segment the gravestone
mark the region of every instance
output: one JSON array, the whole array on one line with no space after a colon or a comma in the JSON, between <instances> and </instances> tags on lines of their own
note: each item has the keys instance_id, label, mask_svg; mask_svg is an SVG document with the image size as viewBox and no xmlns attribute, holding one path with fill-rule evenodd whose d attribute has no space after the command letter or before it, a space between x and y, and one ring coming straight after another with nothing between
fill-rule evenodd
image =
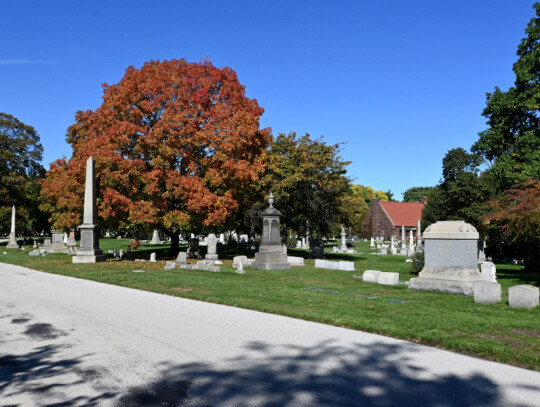
<instances>
[{"instance_id":1,"label":"gravestone","mask_svg":"<svg viewBox=\"0 0 540 407\"><path fill-rule=\"evenodd\" d=\"M378 282L378 278L381 273L381 271L377 270L366 270L362 275L362 280L365 282L376 283Z\"/></svg>"},{"instance_id":2,"label":"gravestone","mask_svg":"<svg viewBox=\"0 0 540 407\"><path fill-rule=\"evenodd\" d=\"M497 282L496 277L496 265L491 262L485 262L485 261L481 263L481 273L484 280L492 283L496 283Z\"/></svg>"},{"instance_id":3,"label":"gravestone","mask_svg":"<svg viewBox=\"0 0 540 407\"><path fill-rule=\"evenodd\" d=\"M324 257L324 242L322 238L310 238L309 242L310 246L310 253L308 257L311 259L323 259Z\"/></svg>"},{"instance_id":4,"label":"gravestone","mask_svg":"<svg viewBox=\"0 0 540 407\"><path fill-rule=\"evenodd\" d=\"M81 232L81 238L80 247L77 251L76 255L72 257L73 263L89 263L102 262L106 261L106 257L103 253L99 246L99 227L97 223L96 191L95 180L95 160L90 156L87 161L86 172L83 219L83 224L78 227Z\"/></svg>"},{"instance_id":5,"label":"gravestone","mask_svg":"<svg viewBox=\"0 0 540 407\"><path fill-rule=\"evenodd\" d=\"M261 244L259 248L259 252L255 254L255 260L252 264L252 269L271 270L290 270L291 265L287 260L287 253L283 251L280 234L280 226L279 221L281 214L278 210L273 207L274 199L273 194L270 192L269 201L269 207L262 212L263 222L263 231Z\"/></svg>"},{"instance_id":6,"label":"gravestone","mask_svg":"<svg viewBox=\"0 0 540 407\"><path fill-rule=\"evenodd\" d=\"M405 229L403 225L401 228L401 248L402 250L406 250L405 237Z\"/></svg>"},{"instance_id":7,"label":"gravestone","mask_svg":"<svg viewBox=\"0 0 540 407\"><path fill-rule=\"evenodd\" d=\"M187 253L185 252L179 252L176 259L175 264L179 266L181 266L187 264Z\"/></svg>"},{"instance_id":8,"label":"gravestone","mask_svg":"<svg viewBox=\"0 0 540 407\"><path fill-rule=\"evenodd\" d=\"M474 303L493 304L501 301L502 292L501 285L493 282L484 281L480 281L475 284L474 289Z\"/></svg>"},{"instance_id":9,"label":"gravestone","mask_svg":"<svg viewBox=\"0 0 540 407\"><path fill-rule=\"evenodd\" d=\"M202 257L199 251L199 239L197 238L190 238L189 240L187 252L187 258L194 259L201 259Z\"/></svg>"},{"instance_id":10,"label":"gravestone","mask_svg":"<svg viewBox=\"0 0 540 407\"><path fill-rule=\"evenodd\" d=\"M526 308L531 309L537 307L539 304L539 288L532 285L524 284L510 287L508 291L509 305L511 307Z\"/></svg>"},{"instance_id":11,"label":"gravestone","mask_svg":"<svg viewBox=\"0 0 540 407\"><path fill-rule=\"evenodd\" d=\"M484 279L477 267L477 245L478 233L473 226L463 221L438 221L427 228L424 234L425 265L418 278L414 278L409 281L409 288L412 289L473 295L475 283Z\"/></svg>"},{"instance_id":12,"label":"gravestone","mask_svg":"<svg viewBox=\"0 0 540 407\"><path fill-rule=\"evenodd\" d=\"M418 220L417 231L417 251L421 251L422 242L421 233L421 222L422 221Z\"/></svg>"},{"instance_id":13,"label":"gravestone","mask_svg":"<svg viewBox=\"0 0 540 407\"><path fill-rule=\"evenodd\" d=\"M151 253L150 258L150 262L156 262L156 253Z\"/></svg>"},{"instance_id":14,"label":"gravestone","mask_svg":"<svg viewBox=\"0 0 540 407\"><path fill-rule=\"evenodd\" d=\"M305 258L293 256L287 256L287 263L288 261L291 265L292 266L305 266L304 259Z\"/></svg>"},{"instance_id":15,"label":"gravestone","mask_svg":"<svg viewBox=\"0 0 540 407\"><path fill-rule=\"evenodd\" d=\"M162 241L160 240L158 230L154 230L153 233L153 235L151 240L149 243L154 245L158 245L162 244Z\"/></svg>"},{"instance_id":16,"label":"gravestone","mask_svg":"<svg viewBox=\"0 0 540 407\"><path fill-rule=\"evenodd\" d=\"M52 236L50 253L67 253L67 249L64 243L63 234L61 231L57 230L51 230Z\"/></svg>"},{"instance_id":17,"label":"gravestone","mask_svg":"<svg viewBox=\"0 0 540 407\"><path fill-rule=\"evenodd\" d=\"M387 256L388 252L388 249L386 248L382 248L379 254L383 256Z\"/></svg>"},{"instance_id":18,"label":"gravestone","mask_svg":"<svg viewBox=\"0 0 540 407\"><path fill-rule=\"evenodd\" d=\"M9 237L9 241L6 247L11 249L13 248L18 249L19 247L16 240L15 225L15 219L16 211L15 206L12 206L11 228L11 231Z\"/></svg>"},{"instance_id":19,"label":"gravestone","mask_svg":"<svg viewBox=\"0 0 540 407\"><path fill-rule=\"evenodd\" d=\"M236 268L235 273L242 274L246 274L246 271L245 271L242 263L239 263L237 269Z\"/></svg>"},{"instance_id":20,"label":"gravestone","mask_svg":"<svg viewBox=\"0 0 540 407\"><path fill-rule=\"evenodd\" d=\"M214 235L216 234L210 234L207 240L207 254L205 255L205 259L210 260L218 260L217 249L217 244L219 239Z\"/></svg>"},{"instance_id":21,"label":"gravestone","mask_svg":"<svg viewBox=\"0 0 540 407\"><path fill-rule=\"evenodd\" d=\"M164 270L172 270L176 269L176 263L174 262L167 262L165 266L164 265Z\"/></svg>"},{"instance_id":22,"label":"gravestone","mask_svg":"<svg viewBox=\"0 0 540 407\"><path fill-rule=\"evenodd\" d=\"M371 237L370 245L370 249L375 249L375 246L374 239L375 238Z\"/></svg>"},{"instance_id":23,"label":"gravestone","mask_svg":"<svg viewBox=\"0 0 540 407\"><path fill-rule=\"evenodd\" d=\"M398 285L399 283L399 273L395 272L381 272L378 277L377 283L383 285Z\"/></svg>"},{"instance_id":24,"label":"gravestone","mask_svg":"<svg viewBox=\"0 0 540 407\"><path fill-rule=\"evenodd\" d=\"M348 271L353 271L355 270L354 266L354 262L350 261L331 261L320 259L316 259L315 262L315 268L319 268L339 270Z\"/></svg>"},{"instance_id":25,"label":"gravestone","mask_svg":"<svg viewBox=\"0 0 540 407\"><path fill-rule=\"evenodd\" d=\"M67 246L70 247L76 246L75 233L75 231L73 230L71 230L68 237L67 242Z\"/></svg>"},{"instance_id":26,"label":"gravestone","mask_svg":"<svg viewBox=\"0 0 540 407\"><path fill-rule=\"evenodd\" d=\"M49 237L44 237L44 241L43 243L42 250L46 251L50 251L51 247L51 238Z\"/></svg>"}]
</instances>

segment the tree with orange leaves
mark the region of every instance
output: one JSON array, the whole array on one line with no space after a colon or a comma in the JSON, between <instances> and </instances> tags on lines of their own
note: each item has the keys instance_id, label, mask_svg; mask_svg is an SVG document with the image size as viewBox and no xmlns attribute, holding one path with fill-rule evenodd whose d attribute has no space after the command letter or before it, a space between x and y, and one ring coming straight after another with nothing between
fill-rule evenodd
<instances>
[{"instance_id":1,"label":"tree with orange leaves","mask_svg":"<svg viewBox=\"0 0 540 407\"><path fill-rule=\"evenodd\" d=\"M53 227L66 229L76 227L81 220L83 202L84 164L89 155L95 157L98 182L98 212L104 227L119 229L160 229L172 238L172 251L177 251L179 232L201 232L218 227L250 198L252 186L264 171L263 157L272 137L270 129L259 129L259 119L264 111L255 100L245 97L245 88L238 80L236 73L230 67L216 68L208 61L189 63L182 59L167 61L149 61L139 69L129 66L120 82L115 85L104 84L103 104L97 109L77 112L75 123L67 129L67 140L74 150L70 160L62 159L53 163L42 185L42 207L52 214Z\"/></svg>"}]
</instances>

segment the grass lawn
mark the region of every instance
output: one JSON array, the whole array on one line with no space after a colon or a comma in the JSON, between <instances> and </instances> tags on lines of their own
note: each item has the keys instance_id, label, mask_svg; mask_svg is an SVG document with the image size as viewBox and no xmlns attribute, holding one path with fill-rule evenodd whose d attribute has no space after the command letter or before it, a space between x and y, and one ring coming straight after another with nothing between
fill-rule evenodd
<instances>
[{"instance_id":1,"label":"grass lawn","mask_svg":"<svg viewBox=\"0 0 540 407\"><path fill-rule=\"evenodd\" d=\"M157 253L158 263L121 261L110 258L105 263L89 264L72 264L71 255L53 254L47 257L30 257L27 252L33 249L27 246L26 251L0 248L0 261L19 265L46 272L87 279L170 295L223 304L293 317L390 336L540 371L540 306L532 310L509 308L508 303L508 287L518 284L529 284L540 286L540 273L523 273L521 266L497 264L497 278L503 289L503 302L493 305L476 304L471 296L466 296L408 290L407 286L384 286L366 283L352 277L367 269L400 272L400 282L411 279L410 266L402 257L378 256L370 253L369 243L359 242L356 248L361 254L326 254L328 260L350 260L355 262L355 272L315 269L313 260L306 260L306 267L295 267L289 271L267 271L246 269L246 275L237 275L231 265L233 256L243 254L253 257L254 253L237 249L220 251L218 256L226 262L221 267L221 273L185 270L163 270L166 260L173 260L167 255L168 247L144 244L133 253L135 258L149 259L151 251ZM129 239L101 239L102 250L126 248ZM291 249L289 255L307 257L307 250ZM132 273L138 269L146 273Z\"/></svg>"}]
</instances>

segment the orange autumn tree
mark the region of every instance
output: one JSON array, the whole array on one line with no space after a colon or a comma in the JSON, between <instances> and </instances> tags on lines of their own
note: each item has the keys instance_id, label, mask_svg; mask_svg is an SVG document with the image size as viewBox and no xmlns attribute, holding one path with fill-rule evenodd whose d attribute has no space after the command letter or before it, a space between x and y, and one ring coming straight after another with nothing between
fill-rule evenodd
<instances>
[{"instance_id":1,"label":"orange autumn tree","mask_svg":"<svg viewBox=\"0 0 540 407\"><path fill-rule=\"evenodd\" d=\"M97 109L77 112L75 123L67 129L67 140L74 150L70 160L62 159L53 163L42 185L42 207L50 212L54 228L70 229L81 223L82 214L85 161L91 155L96 161L96 172L98 188L98 214L104 227L119 229L160 229L172 238L172 251L177 251L179 232L201 232L220 226L251 197L252 186L264 171L263 156L272 138L270 128L259 129L259 120L264 111L255 100L245 97L245 88L238 80L236 73L229 67L217 68L208 61L190 63L182 60L150 61L139 69L129 67L117 85L104 84L103 104Z\"/></svg>"}]
</instances>

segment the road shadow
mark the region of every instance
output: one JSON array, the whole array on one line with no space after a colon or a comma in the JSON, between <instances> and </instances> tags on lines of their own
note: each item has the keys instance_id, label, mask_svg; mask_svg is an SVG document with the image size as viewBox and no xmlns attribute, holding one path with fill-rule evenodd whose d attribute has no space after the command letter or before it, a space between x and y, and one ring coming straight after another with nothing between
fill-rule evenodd
<instances>
[{"instance_id":1,"label":"road shadow","mask_svg":"<svg viewBox=\"0 0 540 407\"><path fill-rule=\"evenodd\" d=\"M460 377L451 372L436 376L415 364L414 355L418 348L411 344L395 344L379 343L346 347L329 342L316 347L298 346L274 346L259 342L253 342L246 345L245 356L227 360L224 367L218 369L203 363L164 366L158 378L147 386L132 388L117 399L116 406L159 406L319 406L442 406L446 407L479 406L501 407L507 405L502 399L497 384L482 374L472 374L466 377ZM166 392L171 398L163 397Z\"/></svg>"},{"instance_id":2,"label":"road shadow","mask_svg":"<svg viewBox=\"0 0 540 407\"><path fill-rule=\"evenodd\" d=\"M10 396L14 399L31 396L41 406L53 407L68 406L100 406L102 401L114 397L116 393L109 391L105 391L97 395L87 396L77 395L73 397L61 396L69 392L69 387L82 383L87 370L79 368L80 359L62 359L57 355L62 347L57 345L43 345L35 348L25 354L13 355L4 353L0 354L0 401L7 401ZM74 381L69 379L64 375L74 373L80 378ZM60 402L47 403L47 399L62 398ZM3 405L20 405L18 404L0 404Z\"/></svg>"}]
</instances>

